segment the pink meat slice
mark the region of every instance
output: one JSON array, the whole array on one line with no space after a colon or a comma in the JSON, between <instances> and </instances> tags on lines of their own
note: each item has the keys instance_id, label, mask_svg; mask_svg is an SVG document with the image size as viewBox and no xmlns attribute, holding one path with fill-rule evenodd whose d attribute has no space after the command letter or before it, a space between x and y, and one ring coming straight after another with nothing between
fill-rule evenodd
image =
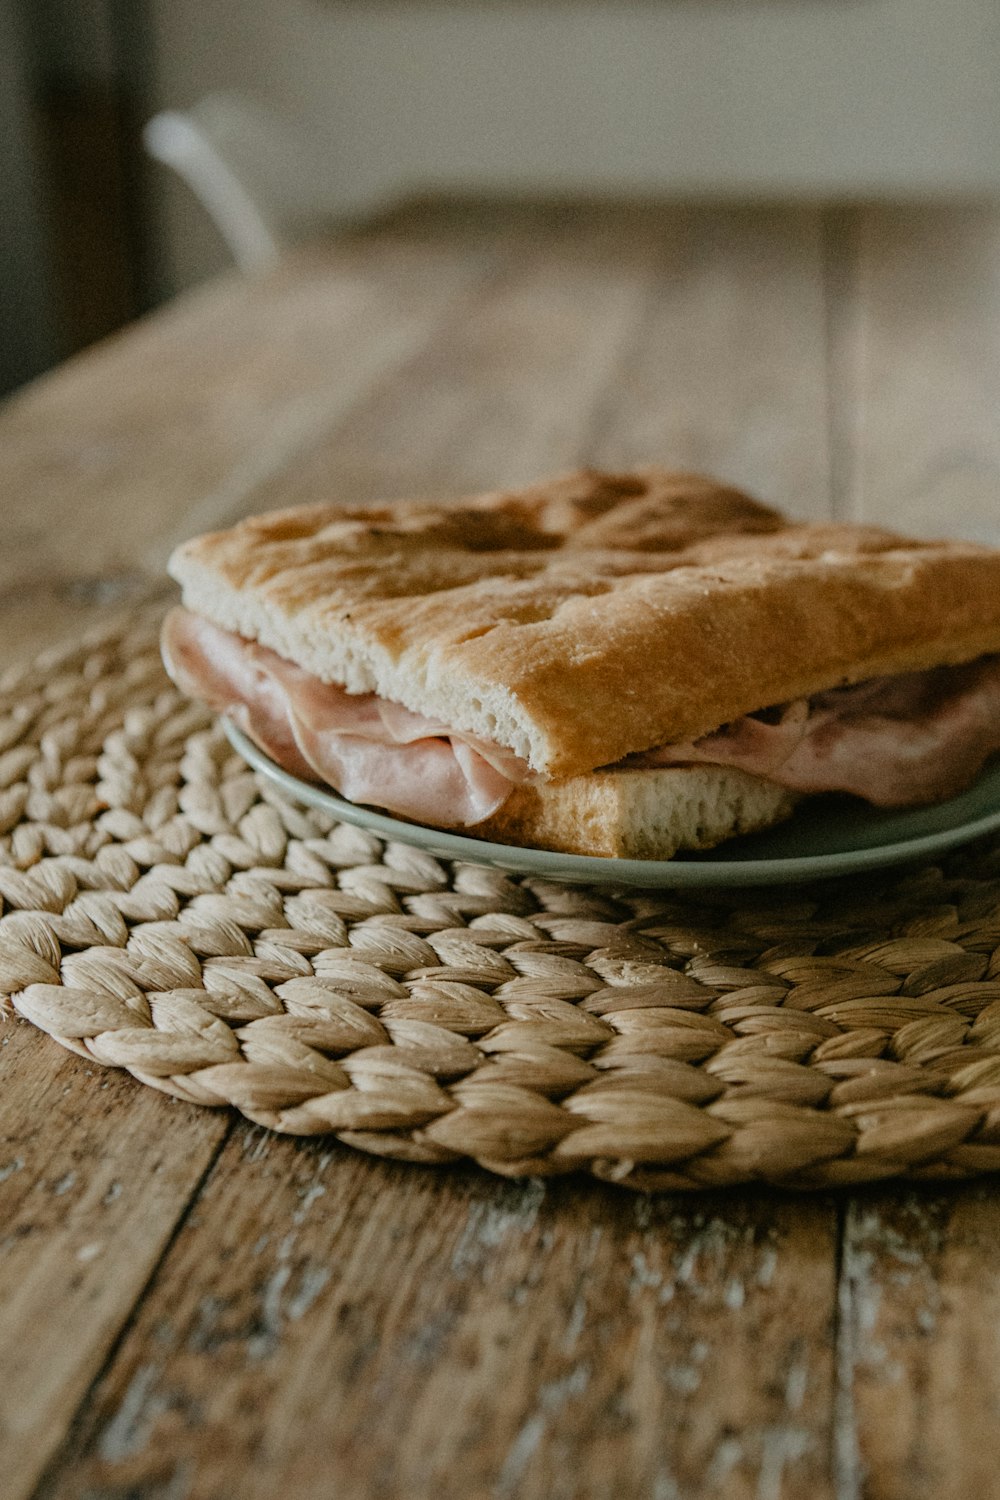
<instances>
[{"instance_id":1,"label":"pink meat slice","mask_svg":"<svg viewBox=\"0 0 1000 1500\"><path fill-rule=\"evenodd\" d=\"M990 755L1000 750L1000 657L990 656L959 666L879 678L796 701L766 715L748 715L697 741L668 745L630 759L632 765L653 766L701 763L735 766L804 793L839 791L854 794L882 807L928 804L956 794L972 782Z\"/></svg>"},{"instance_id":2,"label":"pink meat slice","mask_svg":"<svg viewBox=\"0 0 1000 1500\"><path fill-rule=\"evenodd\" d=\"M330 784L351 801L373 804L417 821L441 825L475 825L495 812L527 773L527 765L511 752L483 742L373 695L351 695L335 684L325 684L267 648L236 635L187 610L174 609L163 626L162 649L168 672L182 691L225 713L276 761L296 775Z\"/></svg>"},{"instance_id":3,"label":"pink meat slice","mask_svg":"<svg viewBox=\"0 0 1000 1500\"><path fill-rule=\"evenodd\" d=\"M168 616L163 633L164 660L178 687L228 715L274 759L296 775L330 784L352 801L370 803L427 824L472 826L490 816L530 774L526 763L510 751L373 695L355 695L319 680L267 648L232 633L189 611L177 609ZM950 797L972 782L989 756L1000 749L1000 657L990 655L960 666L872 679L740 718L699 740L666 745L626 759L627 768L699 764L732 765L802 793L848 792L881 806L919 805Z\"/></svg>"}]
</instances>

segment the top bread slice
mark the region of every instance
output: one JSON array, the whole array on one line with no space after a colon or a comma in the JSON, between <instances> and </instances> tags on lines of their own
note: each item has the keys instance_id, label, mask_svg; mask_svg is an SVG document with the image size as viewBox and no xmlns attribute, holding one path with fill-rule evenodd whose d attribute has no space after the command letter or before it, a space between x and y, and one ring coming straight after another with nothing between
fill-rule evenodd
<instances>
[{"instance_id":1,"label":"top bread slice","mask_svg":"<svg viewBox=\"0 0 1000 1500\"><path fill-rule=\"evenodd\" d=\"M369 507L329 504L272 512L187 542L169 563L188 607L353 692L372 692L514 750L545 778L577 775L658 745L696 738L746 713L867 677L957 663L1000 649L1000 550L961 542L911 540L873 527L802 524L708 479L650 468L626 474L576 473L522 490L452 502L408 501Z\"/></svg>"}]
</instances>

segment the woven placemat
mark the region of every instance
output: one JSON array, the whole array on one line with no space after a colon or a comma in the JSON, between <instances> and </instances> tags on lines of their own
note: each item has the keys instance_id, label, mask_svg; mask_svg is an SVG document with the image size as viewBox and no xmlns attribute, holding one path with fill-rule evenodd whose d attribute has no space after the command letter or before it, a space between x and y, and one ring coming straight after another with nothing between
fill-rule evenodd
<instances>
[{"instance_id":1,"label":"woven placemat","mask_svg":"<svg viewBox=\"0 0 1000 1500\"><path fill-rule=\"evenodd\" d=\"M163 675L156 647L157 612L141 611L0 681L0 989L5 1003L68 1048L196 1105L229 1106L278 1132L327 1133L369 1152L430 1164L470 1158L503 1175L585 1172L643 1188L697 1188L757 1179L817 1188L894 1176L964 1177L1000 1168L1000 847L983 844L945 862L878 879L700 898L563 886L439 860L288 803L247 769L204 710L181 697Z\"/></svg>"}]
</instances>

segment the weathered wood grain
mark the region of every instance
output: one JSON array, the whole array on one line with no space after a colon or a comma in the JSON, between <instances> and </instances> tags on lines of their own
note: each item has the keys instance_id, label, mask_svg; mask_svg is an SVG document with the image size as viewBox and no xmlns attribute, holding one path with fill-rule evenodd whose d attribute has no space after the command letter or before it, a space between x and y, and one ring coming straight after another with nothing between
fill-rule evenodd
<instances>
[{"instance_id":1,"label":"weathered wood grain","mask_svg":"<svg viewBox=\"0 0 1000 1500\"><path fill-rule=\"evenodd\" d=\"M222 1154L70 1447L38 1497L175 1493L189 1500L268 1500L281 1493L302 1497L513 1497L526 1500L607 1500L624 1495L826 1497L832 1367L828 1320L833 1274L829 1203L755 1194L658 1203L581 1182L493 1184L474 1174L367 1163L321 1143L295 1143L240 1126Z\"/></svg>"},{"instance_id":2,"label":"weathered wood grain","mask_svg":"<svg viewBox=\"0 0 1000 1500\"><path fill-rule=\"evenodd\" d=\"M923 535L959 534L995 543L1000 541L1000 433L995 415L1000 404L1000 210L989 208L926 207L857 209L849 222L843 250L856 262L841 307L845 397L852 402L854 458L848 503L851 516L906 528Z\"/></svg>"},{"instance_id":3,"label":"weathered wood grain","mask_svg":"<svg viewBox=\"0 0 1000 1500\"><path fill-rule=\"evenodd\" d=\"M656 281L635 346L605 390L603 405L593 424L585 455L595 463L625 467L652 461L713 473L803 517L818 518L830 515L830 459L824 271L824 221L819 210L689 207L672 212L661 224L656 263Z\"/></svg>"},{"instance_id":4,"label":"weathered wood grain","mask_svg":"<svg viewBox=\"0 0 1000 1500\"><path fill-rule=\"evenodd\" d=\"M462 1175L413 1174L260 1137L267 1173L234 1147L221 1159L183 1240L165 1262L131 1339L112 1363L75 1442L52 1471L46 1493L125 1492L166 1484L187 1495L222 1495L239 1471L241 1493L270 1495L284 1488L316 1496L350 1484L358 1494L612 1495L626 1474L638 1494L823 1495L832 1435L832 1327L835 1217L829 1203L771 1203L766 1221L748 1200L651 1208L590 1187L507 1188ZM520 251L436 325L434 335L322 434L242 495L244 506L512 483L591 457L606 461L676 458L717 468L753 451L752 412L789 438L759 448L763 489L781 481L820 506L827 467L823 303L815 219L750 216L750 254L731 211L716 224L710 216L534 216L520 221ZM762 332L761 301L778 297L781 265L793 278L794 332L777 350L733 352L748 330ZM717 425L692 426L696 406L714 385ZM701 332L716 295L726 304L709 338ZM150 1330L170 1324L177 1339L152 1346Z\"/></svg>"},{"instance_id":5,"label":"weathered wood grain","mask_svg":"<svg viewBox=\"0 0 1000 1500\"><path fill-rule=\"evenodd\" d=\"M370 386L420 346L466 290L482 280L502 252L503 236L457 244L389 236L300 252L270 275L256 280L233 277L190 295L141 325L70 362L8 403L0 417L0 484L14 503L7 506L0 589L12 595L57 581L83 590L150 564L158 570L170 541L247 509L255 489L329 428Z\"/></svg>"},{"instance_id":6,"label":"weathered wood grain","mask_svg":"<svg viewBox=\"0 0 1000 1500\"><path fill-rule=\"evenodd\" d=\"M260 1497L366 1495L750 1497L916 1500L1000 1494L986 1458L996 1426L995 1209L988 1190L864 1194L850 1202L836 1302L836 1214L832 1202L747 1194L653 1204L582 1183L506 1185L472 1175L395 1167L238 1128L184 1217L224 1124L63 1055L24 1028L12 1028L1 1055L3 1132L17 1138L0 1163L11 1223L31 1229L13 1241L5 1222L0 1342L18 1353L15 1417L0 1434L12 1500L27 1496L47 1464L38 1496ZM348 492L363 497L518 482L576 462L672 461L712 469L804 514L842 513L920 529L987 535L996 524L996 217L983 211L564 210L411 216L350 242L301 252L268 281L217 286L52 377L0 416L0 479L16 502L0 569L0 658L7 661L150 585L150 569L175 537L265 506Z\"/></svg>"},{"instance_id":7,"label":"weathered wood grain","mask_svg":"<svg viewBox=\"0 0 1000 1500\"><path fill-rule=\"evenodd\" d=\"M833 254L828 263L833 338L832 386L835 402L844 515L928 534L955 534L1000 542L1000 444L995 417L1000 391L1000 210L924 207L843 210L831 223ZM837 1477L842 1500L951 1500L1000 1497L1000 1478L992 1455L1000 1429L1000 1342L996 1334L1000 1288L994 1255L1000 1227L995 1189L979 1185L936 1190L872 1190L851 1199L846 1209L839 1290Z\"/></svg>"},{"instance_id":8,"label":"weathered wood grain","mask_svg":"<svg viewBox=\"0 0 1000 1500\"><path fill-rule=\"evenodd\" d=\"M468 298L430 340L312 447L303 452L254 495L254 508L350 496L364 501L410 494L460 493L520 484L580 463L597 407L615 386L656 292L662 225L655 215L534 211L509 218L507 210L496 217L496 232L515 237L517 249L497 275Z\"/></svg>"},{"instance_id":9,"label":"weathered wood grain","mask_svg":"<svg viewBox=\"0 0 1000 1500\"><path fill-rule=\"evenodd\" d=\"M554 211L496 223L521 232L520 252L504 274L477 291L437 336L351 412L343 423L254 494L254 508L350 495L363 499L445 491L454 493L531 482L541 474L583 462L620 466L649 462L703 469L749 487L802 515L827 515L830 505L822 232L819 212L681 208L676 210Z\"/></svg>"},{"instance_id":10,"label":"weathered wood grain","mask_svg":"<svg viewBox=\"0 0 1000 1500\"><path fill-rule=\"evenodd\" d=\"M1000 1207L994 1187L978 1185L947 1190L868 1194L853 1200L846 1215L841 1284L840 1380L849 1408L842 1415L856 1430L854 1451L842 1450L843 1470L866 1500L991 1500L1000 1494L1000 1476L994 1456L1000 1435L1000 1272L995 1251L1000 1233Z\"/></svg>"},{"instance_id":11,"label":"weathered wood grain","mask_svg":"<svg viewBox=\"0 0 1000 1500\"><path fill-rule=\"evenodd\" d=\"M185 1110L123 1075L95 1069L48 1043L24 1023L0 1020L0 1288L0 1345L3 1375L0 1385L1 1492L6 1500L28 1496L124 1324L230 1124L223 1114Z\"/></svg>"}]
</instances>

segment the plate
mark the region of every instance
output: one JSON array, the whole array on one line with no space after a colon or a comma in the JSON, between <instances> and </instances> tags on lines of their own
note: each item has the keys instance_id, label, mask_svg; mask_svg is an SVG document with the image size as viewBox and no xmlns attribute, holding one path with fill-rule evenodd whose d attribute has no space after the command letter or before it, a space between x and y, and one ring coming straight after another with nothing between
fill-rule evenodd
<instances>
[{"instance_id":1,"label":"plate","mask_svg":"<svg viewBox=\"0 0 1000 1500\"><path fill-rule=\"evenodd\" d=\"M957 797L929 808L884 811L850 798L821 798L805 803L786 823L764 833L737 838L717 849L661 861L628 860L575 855L493 843L400 820L385 813L344 800L333 791L301 780L282 769L225 718L223 724L231 744L253 767L293 800L321 809L337 819L450 860L489 865L511 873L525 874L566 883L648 888L700 888L755 886L799 882L859 873L935 856L1000 829L1000 761L987 769L974 786Z\"/></svg>"}]
</instances>

